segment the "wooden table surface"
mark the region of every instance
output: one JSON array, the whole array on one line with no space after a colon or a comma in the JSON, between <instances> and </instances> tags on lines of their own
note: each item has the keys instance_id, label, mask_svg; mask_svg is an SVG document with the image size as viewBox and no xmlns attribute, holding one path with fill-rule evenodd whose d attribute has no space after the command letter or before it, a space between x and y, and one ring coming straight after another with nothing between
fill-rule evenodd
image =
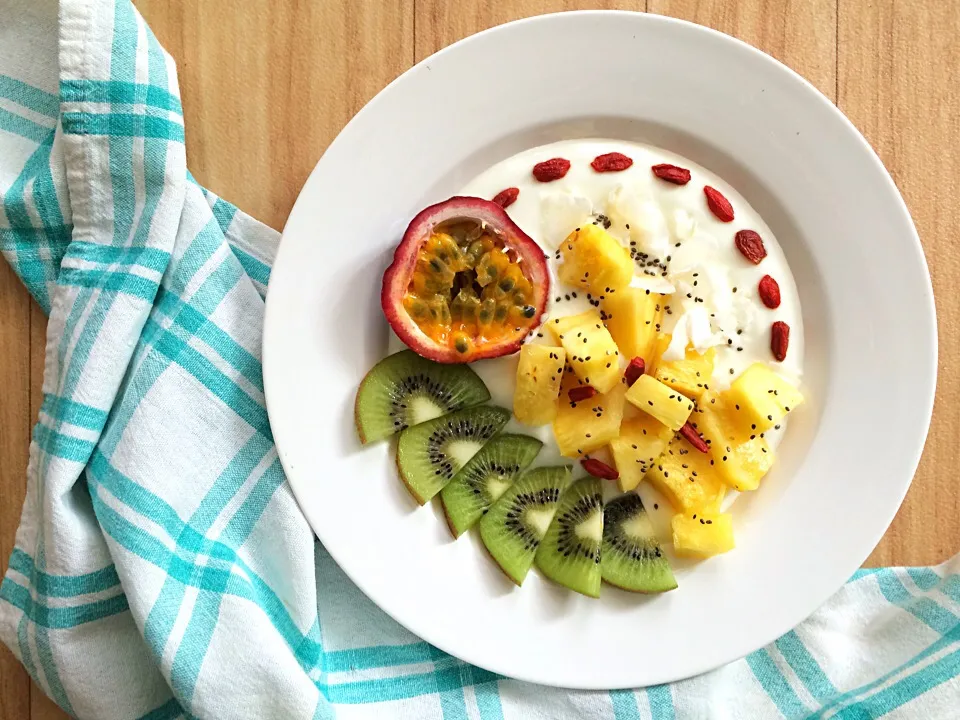
<instances>
[{"instance_id":1,"label":"wooden table surface","mask_svg":"<svg viewBox=\"0 0 960 720\"><path fill-rule=\"evenodd\" d=\"M200 182L277 229L281 228L306 176L345 123L386 84L416 62L466 35L520 17L571 9L612 8L644 11L687 19L741 38L794 68L841 108L877 150L906 199L924 244L937 298L940 340L938 393L933 421L921 465L898 516L866 564L934 564L960 550L960 451L960 303L953 298L960 285L960 88L956 80L960 73L960 3L933 0L603 0L312 0L181 0L139 0L136 4L159 39L177 61L185 116L188 165ZM0 557L9 558L24 492L28 439L39 405L46 320L4 262L0 265ZM6 648L0 651L0 720L35 720L66 717L36 687Z\"/></svg>"}]
</instances>

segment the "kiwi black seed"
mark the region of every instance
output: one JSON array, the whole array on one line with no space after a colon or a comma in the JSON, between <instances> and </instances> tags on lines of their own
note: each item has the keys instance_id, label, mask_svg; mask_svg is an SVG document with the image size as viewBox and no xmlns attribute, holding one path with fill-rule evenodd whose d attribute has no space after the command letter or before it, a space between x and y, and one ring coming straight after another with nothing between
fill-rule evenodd
<instances>
[{"instance_id":1,"label":"kiwi black seed","mask_svg":"<svg viewBox=\"0 0 960 720\"><path fill-rule=\"evenodd\" d=\"M559 506L548 530L536 553L536 564L547 577L564 586L591 597L599 597L601 578L601 546L603 530L603 506L601 481L594 477L587 477L574 482L562 495Z\"/></svg>"},{"instance_id":2,"label":"kiwi black seed","mask_svg":"<svg viewBox=\"0 0 960 720\"><path fill-rule=\"evenodd\" d=\"M492 504L506 491L520 472L524 470L535 458L542 446L542 441L523 435L502 434L493 438L477 452L442 490L441 495L448 524L454 536L458 537L484 515Z\"/></svg>"},{"instance_id":3,"label":"kiwi black seed","mask_svg":"<svg viewBox=\"0 0 960 720\"><path fill-rule=\"evenodd\" d=\"M380 440L418 424L460 409L477 405L488 400L490 395L482 380L466 365L442 364L427 360L408 349L385 357L366 374L358 390L355 405L355 422L361 440L364 444Z\"/></svg>"},{"instance_id":4,"label":"kiwi black seed","mask_svg":"<svg viewBox=\"0 0 960 720\"><path fill-rule=\"evenodd\" d=\"M510 411L494 406L481 406L463 409L414 426L400 433L397 449L397 464L401 478L417 501L422 505L438 493L486 443L502 429L510 417Z\"/></svg>"},{"instance_id":5,"label":"kiwi black seed","mask_svg":"<svg viewBox=\"0 0 960 720\"><path fill-rule=\"evenodd\" d=\"M605 582L633 592L654 593L675 589L677 585L669 564L656 537L653 526L639 497L632 492L613 499L605 507L600 569L602 578Z\"/></svg>"},{"instance_id":6,"label":"kiwi black seed","mask_svg":"<svg viewBox=\"0 0 960 720\"><path fill-rule=\"evenodd\" d=\"M538 546L548 529L563 491L570 483L571 471L569 465L537 468L525 471L493 505L480 521L479 525L481 538L487 550L508 577L518 585L522 584L534 560Z\"/></svg>"}]
</instances>

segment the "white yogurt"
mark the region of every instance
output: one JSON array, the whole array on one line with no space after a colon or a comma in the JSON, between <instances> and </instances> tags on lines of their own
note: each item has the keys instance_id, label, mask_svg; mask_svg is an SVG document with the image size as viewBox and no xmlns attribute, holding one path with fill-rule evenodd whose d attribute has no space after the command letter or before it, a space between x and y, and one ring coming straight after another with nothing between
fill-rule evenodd
<instances>
[{"instance_id":1,"label":"white yogurt","mask_svg":"<svg viewBox=\"0 0 960 720\"><path fill-rule=\"evenodd\" d=\"M702 351L715 346L715 368L711 388L723 389L753 362L764 362L796 384L802 375L803 330L798 293L786 259L772 231L735 189L707 169L681 156L648 145L609 139L568 140L527 150L492 166L468 183L458 194L490 199L508 186L520 189L518 199L506 212L546 252L552 281L546 316L557 317L590 310L586 290L561 284L557 278L556 248L571 231L603 214L610 220L609 230L627 247L647 254L647 260L638 262L634 284L655 291L676 290L669 302L672 314L664 317L662 330L678 336L667 355L681 356L688 341ZM512 409L517 355L471 364L490 389L493 403ZM536 464L570 463L559 455L550 425L532 429L511 420L505 431L534 435L545 443ZM763 240L768 255L757 267L746 260L734 246L734 235L741 229L755 230ZM531 175L534 164L556 157L566 158L572 165L564 178L546 183L539 182ZM770 350L770 328L774 321L785 321L791 328L789 352L784 363L775 363ZM706 184L719 190L734 206L735 220L721 223L708 209L703 190ZM622 172L598 173L589 165L596 156L616 151L633 158L633 166ZM650 167L664 162L689 169L692 180L682 187L655 178ZM767 273L778 281L782 304L775 310L767 309L758 298L758 281ZM646 482L639 491L648 509L668 506ZM782 431L766 434L773 447L779 442ZM543 329L544 338L530 337L533 342L552 340ZM400 341L393 337L391 350L401 349ZM645 267L658 258L662 263ZM662 518L669 522L669 509Z\"/></svg>"}]
</instances>

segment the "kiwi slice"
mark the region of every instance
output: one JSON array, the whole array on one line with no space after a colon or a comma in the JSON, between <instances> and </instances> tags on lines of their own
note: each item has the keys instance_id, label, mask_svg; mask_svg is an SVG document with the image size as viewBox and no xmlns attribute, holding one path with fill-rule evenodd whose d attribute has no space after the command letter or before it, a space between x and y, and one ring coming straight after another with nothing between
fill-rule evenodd
<instances>
[{"instance_id":1,"label":"kiwi slice","mask_svg":"<svg viewBox=\"0 0 960 720\"><path fill-rule=\"evenodd\" d=\"M463 409L416 425L401 432L397 449L397 463L401 479L418 502L423 505L445 486L476 453L495 435L499 432L510 418L510 411L494 406L481 406Z\"/></svg>"},{"instance_id":2,"label":"kiwi slice","mask_svg":"<svg viewBox=\"0 0 960 720\"><path fill-rule=\"evenodd\" d=\"M458 537L472 526L507 489L513 482L516 476L534 460L542 446L542 442L526 435L501 434L493 438L476 453L441 491L447 522L454 537Z\"/></svg>"},{"instance_id":3,"label":"kiwi slice","mask_svg":"<svg viewBox=\"0 0 960 720\"><path fill-rule=\"evenodd\" d=\"M480 521L479 525L481 538L487 550L509 578L518 585L522 584L535 557L538 546L547 532L563 491L570 484L571 472L568 465L530 469L523 473L497 501Z\"/></svg>"},{"instance_id":4,"label":"kiwi slice","mask_svg":"<svg viewBox=\"0 0 960 720\"><path fill-rule=\"evenodd\" d=\"M355 405L355 422L361 442L365 444L383 439L408 428L457 410L486 402L490 397L488 390L476 373L465 365L441 364L425 359L408 349L386 357L374 366L363 379L357 393Z\"/></svg>"},{"instance_id":5,"label":"kiwi slice","mask_svg":"<svg viewBox=\"0 0 960 720\"><path fill-rule=\"evenodd\" d=\"M573 483L563 494L552 522L536 553L535 561L538 568L550 579L572 590L594 598L599 597L601 578L600 566L603 529L603 505L601 481L594 477L585 477Z\"/></svg>"},{"instance_id":6,"label":"kiwi slice","mask_svg":"<svg viewBox=\"0 0 960 720\"><path fill-rule=\"evenodd\" d=\"M655 593L671 590L677 587L673 573L656 537L653 526L639 497L632 492L618 497L606 504L604 511L604 521L600 568L602 579L606 582L632 592Z\"/></svg>"}]
</instances>

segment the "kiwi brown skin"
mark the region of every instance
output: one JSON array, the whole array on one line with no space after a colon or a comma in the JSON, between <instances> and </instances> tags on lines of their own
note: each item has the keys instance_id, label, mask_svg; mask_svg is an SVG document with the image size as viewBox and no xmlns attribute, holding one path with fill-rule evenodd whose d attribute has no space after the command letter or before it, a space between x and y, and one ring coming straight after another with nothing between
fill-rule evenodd
<instances>
[{"instance_id":1,"label":"kiwi brown skin","mask_svg":"<svg viewBox=\"0 0 960 720\"><path fill-rule=\"evenodd\" d=\"M404 484L411 495L420 506L425 506L426 500L420 496L408 481L399 462L398 456L395 461L397 466L398 474L401 480Z\"/></svg>"},{"instance_id":2,"label":"kiwi brown skin","mask_svg":"<svg viewBox=\"0 0 960 720\"><path fill-rule=\"evenodd\" d=\"M676 587L661 591L649 591L627 588L605 579L602 579L602 582L610 585L624 591L642 595L660 595L677 589Z\"/></svg>"},{"instance_id":3,"label":"kiwi brown skin","mask_svg":"<svg viewBox=\"0 0 960 720\"><path fill-rule=\"evenodd\" d=\"M496 559L490 552L485 543L481 541L481 545L488 556L499 571L514 585L518 587L523 586L507 573Z\"/></svg>"},{"instance_id":4,"label":"kiwi brown skin","mask_svg":"<svg viewBox=\"0 0 960 720\"><path fill-rule=\"evenodd\" d=\"M354 405L354 415L355 425L361 444L366 445L367 441L360 419L359 401L360 397L360 389L362 389L363 383L361 381L361 385L356 395Z\"/></svg>"},{"instance_id":5,"label":"kiwi brown skin","mask_svg":"<svg viewBox=\"0 0 960 720\"><path fill-rule=\"evenodd\" d=\"M442 507L443 505L444 517L447 525L454 539L459 539L460 535L457 534L456 530L448 512L447 508L445 504L441 502Z\"/></svg>"}]
</instances>

